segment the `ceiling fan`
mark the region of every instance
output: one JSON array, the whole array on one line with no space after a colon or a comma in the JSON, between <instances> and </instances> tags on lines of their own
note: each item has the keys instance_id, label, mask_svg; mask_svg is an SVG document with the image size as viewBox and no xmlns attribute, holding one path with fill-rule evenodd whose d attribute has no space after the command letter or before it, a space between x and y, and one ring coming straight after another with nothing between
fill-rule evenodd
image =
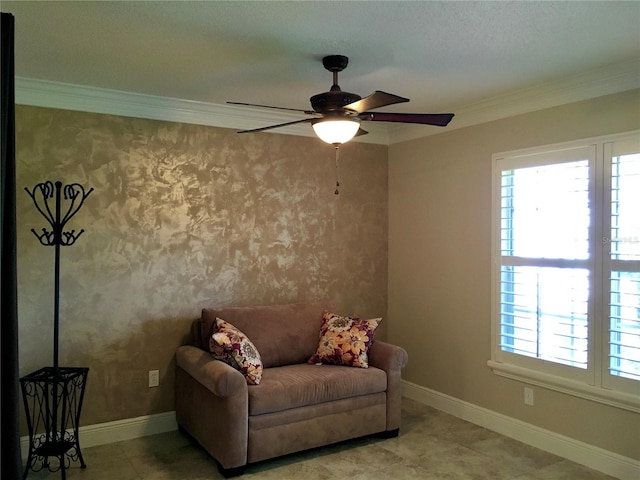
<instances>
[{"instance_id":1,"label":"ceiling fan","mask_svg":"<svg viewBox=\"0 0 640 480\"><path fill-rule=\"evenodd\" d=\"M301 112L312 117L303 119L249 130L243 130L237 133L249 133L263 131L300 123L311 123L316 135L322 140L335 146L348 142L354 137L368 133L360 127L360 121L375 121L432 125L445 127L455 115L451 113L437 114L431 114L376 112L370 111L386 106L410 101L406 98L381 91L376 91L367 97L363 98L356 94L342 91L338 83L338 73L344 70L348 64L348 57L340 55L324 56L322 61L324 68L333 73L333 84L329 91L315 95L310 98L312 110L305 110L237 102L226 102L230 104Z\"/></svg>"}]
</instances>

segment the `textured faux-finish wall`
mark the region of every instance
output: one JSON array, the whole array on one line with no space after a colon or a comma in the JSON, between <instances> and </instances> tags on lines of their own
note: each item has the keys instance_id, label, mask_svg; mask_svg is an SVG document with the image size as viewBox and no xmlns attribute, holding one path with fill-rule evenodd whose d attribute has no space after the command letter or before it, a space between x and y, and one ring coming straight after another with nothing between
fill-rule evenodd
<instances>
[{"instance_id":1,"label":"textured faux-finish wall","mask_svg":"<svg viewBox=\"0 0 640 480\"><path fill-rule=\"evenodd\" d=\"M389 155L389 305L390 341L406 348L412 362L402 371L405 380L491 410L634 459L640 459L640 415L627 411L541 388L535 386L535 407L523 405L523 383L494 375L487 365L491 355L491 156L495 153L640 129L640 90L635 90L531 113L390 146Z\"/></svg>"},{"instance_id":2,"label":"textured faux-finish wall","mask_svg":"<svg viewBox=\"0 0 640 480\"><path fill-rule=\"evenodd\" d=\"M17 135L19 338L21 375L52 363L53 337L53 247L42 247L31 232L47 226L22 189L46 180L78 183L95 189L66 229L86 229L75 245L61 248L60 365L90 367L82 424L87 425L173 410L174 349L186 340L191 322L205 306L265 304L330 299L341 312L362 316L386 316L387 288L387 146L350 143L341 149L341 193L335 196L334 149L316 139L274 134L239 135L226 129L52 109L17 106ZM148 370L160 369L160 388L148 388ZM384 338L387 325L384 320L378 334Z\"/></svg>"}]
</instances>

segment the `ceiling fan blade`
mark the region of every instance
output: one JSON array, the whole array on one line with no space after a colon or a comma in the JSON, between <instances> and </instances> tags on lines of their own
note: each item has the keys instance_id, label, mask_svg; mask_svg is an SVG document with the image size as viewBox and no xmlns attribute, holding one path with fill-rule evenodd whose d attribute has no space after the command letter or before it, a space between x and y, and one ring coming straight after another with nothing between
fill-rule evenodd
<instances>
[{"instance_id":1,"label":"ceiling fan blade","mask_svg":"<svg viewBox=\"0 0 640 480\"><path fill-rule=\"evenodd\" d=\"M408 102L409 99L381 91L376 91L368 96L343 107L346 109L353 110L357 112L361 112L399 103Z\"/></svg>"},{"instance_id":2,"label":"ceiling fan blade","mask_svg":"<svg viewBox=\"0 0 640 480\"><path fill-rule=\"evenodd\" d=\"M300 120L273 125L265 127L263 127L255 129L243 130L236 133L251 133L263 131L282 127L295 124L302 123L309 123L313 121L315 119L303 119L301 120Z\"/></svg>"},{"instance_id":3,"label":"ceiling fan blade","mask_svg":"<svg viewBox=\"0 0 640 480\"><path fill-rule=\"evenodd\" d=\"M254 104L239 102L234 102L228 101L227 104L246 106L275 109L299 112L312 115L316 114L316 112L312 110L306 110L290 108L264 105Z\"/></svg>"},{"instance_id":4,"label":"ceiling fan blade","mask_svg":"<svg viewBox=\"0 0 640 480\"><path fill-rule=\"evenodd\" d=\"M363 130L365 129L360 128L359 129L354 136L355 137L356 137L368 134L370 132Z\"/></svg>"},{"instance_id":5,"label":"ceiling fan blade","mask_svg":"<svg viewBox=\"0 0 640 480\"><path fill-rule=\"evenodd\" d=\"M378 112L364 112L358 115L357 117L364 121L378 121L402 123L408 123L432 125L446 127L454 116L452 113L440 114L425 114Z\"/></svg>"}]
</instances>

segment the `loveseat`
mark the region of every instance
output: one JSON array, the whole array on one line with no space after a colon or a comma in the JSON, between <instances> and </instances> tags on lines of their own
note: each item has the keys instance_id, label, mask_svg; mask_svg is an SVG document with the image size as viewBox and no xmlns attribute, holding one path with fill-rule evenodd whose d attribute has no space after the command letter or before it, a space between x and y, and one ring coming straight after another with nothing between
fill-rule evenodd
<instances>
[{"instance_id":1,"label":"loveseat","mask_svg":"<svg viewBox=\"0 0 640 480\"><path fill-rule=\"evenodd\" d=\"M372 434L392 437L398 435L401 419L401 370L409 359L405 349L371 338L368 345L360 344L365 365L353 366L335 365L326 363L340 363L318 357L321 327L326 326L332 307L322 303L299 303L284 305L203 309L201 317L192 324L192 344L179 347L176 356L176 417L180 429L195 439L218 463L221 473L226 477L242 474L246 465L282 455ZM229 324L244 334L259 354L262 371L257 385L255 375L217 359L210 351L212 336L221 325ZM343 358L352 360L349 355L342 353Z\"/></svg>"}]
</instances>

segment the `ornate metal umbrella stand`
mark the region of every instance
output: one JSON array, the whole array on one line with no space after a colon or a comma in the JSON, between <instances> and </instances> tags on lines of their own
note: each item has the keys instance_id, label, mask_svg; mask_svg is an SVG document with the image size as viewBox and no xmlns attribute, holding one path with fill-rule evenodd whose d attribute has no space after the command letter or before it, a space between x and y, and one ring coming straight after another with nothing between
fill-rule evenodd
<instances>
[{"instance_id":1,"label":"ornate metal umbrella stand","mask_svg":"<svg viewBox=\"0 0 640 480\"><path fill-rule=\"evenodd\" d=\"M30 470L36 472L46 468L52 472L60 471L62 480L66 479L66 472L72 461L79 461L81 468L86 468L80 448L78 431L80 416L89 367L59 367L59 319L60 247L73 245L85 230L64 231L65 225L80 209L93 188L87 191L80 185L76 183L63 186L61 182L47 181L36 185L31 192L25 188L38 211L49 223L51 230L43 228L41 233L31 230L42 245L55 247L54 292L54 339L53 366L42 368L25 376L20 379L29 435L29 451L23 478L25 480Z\"/></svg>"}]
</instances>

